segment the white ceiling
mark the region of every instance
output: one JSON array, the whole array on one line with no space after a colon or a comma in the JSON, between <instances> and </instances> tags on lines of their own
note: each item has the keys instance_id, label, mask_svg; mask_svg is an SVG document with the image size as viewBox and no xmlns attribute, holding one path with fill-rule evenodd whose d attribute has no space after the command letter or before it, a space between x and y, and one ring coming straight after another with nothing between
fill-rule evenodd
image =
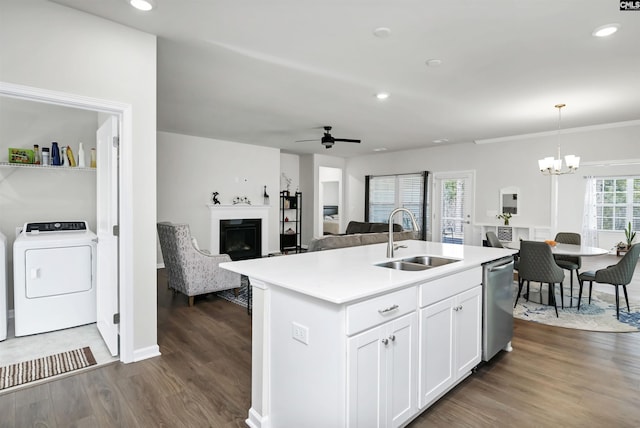
<instances>
[{"instance_id":1,"label":"white ceiling","mask_svg":"<svg viewBox=\"0 0 640 428\"><path fill-rule=\"evenodd\" d=\"M640 12L619 11L618 0L238 0L156 0L158 8L146 14L135 10L124 0L52 0L57 2L158 36L158 130L280 148L288 153L319 153L345 157L371 153L377 148L400 150L429 146L437 139L447 139L449 144L555 130L558 125L557 103L566 103L561 122L562 129L640 119ZM361 139L362 144L338 143L328 151L319 143L323 125L333 125L333 137ZM597 38L590 35L596 27L609 23L621 23L621 30L609 38ZM385 26L391 30L388 38L374 37L373 30ZM381 90L391 94L387 101L377 100L374 95ZM424 62L429 59L442 60L440 67L429 67ZM318 142L295 142L318 137Z\"/></svg>"}]
</instances>

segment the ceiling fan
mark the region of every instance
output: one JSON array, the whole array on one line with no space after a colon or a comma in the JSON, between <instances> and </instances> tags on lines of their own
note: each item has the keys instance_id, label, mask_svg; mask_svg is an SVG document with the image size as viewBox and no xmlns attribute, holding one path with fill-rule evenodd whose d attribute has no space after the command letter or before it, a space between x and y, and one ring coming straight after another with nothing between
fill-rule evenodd
<instances>
[{"instance_id":1,"label":"ceiling fan","mask_svg":"<svg viewBox=\"0 0 640 428\"><path fill-rule=\"evenodd\" d=\"M334 138L330 133L332 126L323 126L324 130L325 130L324 134L320 140L322 145L327 149L331 148L335 142L344 142L359 143L362 141L358 139L352 139ZM317 141L317 139L313 139L311 140L298 140L295 142Z\"/></svg>"}]
</instances>

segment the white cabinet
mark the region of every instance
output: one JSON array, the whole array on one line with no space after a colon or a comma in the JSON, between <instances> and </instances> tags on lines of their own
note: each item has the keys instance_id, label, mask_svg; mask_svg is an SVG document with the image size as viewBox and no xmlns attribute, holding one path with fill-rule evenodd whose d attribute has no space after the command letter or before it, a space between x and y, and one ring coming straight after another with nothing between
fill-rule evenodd
<instances>
[{"instance_id":1,"label":"white cabinet","mask_svg":"<svg viewBox=\"0 0 640 428\"><path fill-rule=\"evenodd\" d=\"M475 224L476 230L478 230L480 235L480 245L486 238L486 233L489 231L493 231L498 236L499 240L504 241L533 240L539 240L550 239L551 232L549 226L527 226L517 225L503 226L484 224Z\"/></svg>"},{"instance_id":2,"label":"white cabinet","mask_svg":"<svg viewBox=\"0 0 640 428\"><path fill-rule=\"evenodd\" d=\"M347 347L348 357L347 369L348 373L348 426L352 428L399 427L417 412L417 314L413 312L349 338Z\"/></svg>"},{"instance_id":3,"label":"white cabinet","mask_svg":"<svg viewBox=\"0 0 640 428\"><path fill-rule=\"evenodd\" d=\"M424 307L419 311L420 325L419 339L420 343L419 368L419 405L422 409L436 400L458 382L468 375L471 370L481 361L481 343L482 287L478 285L471 289ZM481 278L475 278L476 283Z\"/></svg>"}]
</instances>

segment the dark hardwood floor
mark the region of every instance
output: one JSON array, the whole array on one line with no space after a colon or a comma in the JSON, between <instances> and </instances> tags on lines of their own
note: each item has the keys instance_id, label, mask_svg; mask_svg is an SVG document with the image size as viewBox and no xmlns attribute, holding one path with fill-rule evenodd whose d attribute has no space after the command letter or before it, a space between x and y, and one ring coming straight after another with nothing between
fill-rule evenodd
<instances>
[{"instance_id":1,"label":"dark hardwood floor","mask_svg":"<svg viewBox=\"0 0 640 428\"><path fill-rule=\"evenodd\" d=\"M188 308L185 296L173 296L167 289L163 271L158 272L158 339L162 356L132 364L116 363L21 390L0 395L0 427L243 427L250 404L250 319L245 309L215 297L198 298L194 307ZM597 333L558 328L516 320L513 353L501 353L411 423L410 427L640 427L640 333Z\"/></svg>"}]
</instances>

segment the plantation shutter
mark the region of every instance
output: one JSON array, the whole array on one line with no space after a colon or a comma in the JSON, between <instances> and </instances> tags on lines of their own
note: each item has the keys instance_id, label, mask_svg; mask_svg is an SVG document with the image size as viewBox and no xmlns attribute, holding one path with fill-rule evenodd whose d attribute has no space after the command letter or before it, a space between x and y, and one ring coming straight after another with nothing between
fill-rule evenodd
<instances>
[{"instance_id":1,"label":"plantation shutter","mask_svg":"<svg viewBox=\"0 0 640 428\"><path fill-rule=\"evenodd\" d=\"M421 229L421 238L425 240L427 227L426 216L426 185L428 172L406 174L378 176L366 176L365 210L365 221L372 222L387 222L390 214L395 207L403 207L409 209L414 215ZM403 229L409 230L413 228L409 217L404 215L401 222ZM396 222L401 218L399 213Z\"/></svg>"}]
</instances>

